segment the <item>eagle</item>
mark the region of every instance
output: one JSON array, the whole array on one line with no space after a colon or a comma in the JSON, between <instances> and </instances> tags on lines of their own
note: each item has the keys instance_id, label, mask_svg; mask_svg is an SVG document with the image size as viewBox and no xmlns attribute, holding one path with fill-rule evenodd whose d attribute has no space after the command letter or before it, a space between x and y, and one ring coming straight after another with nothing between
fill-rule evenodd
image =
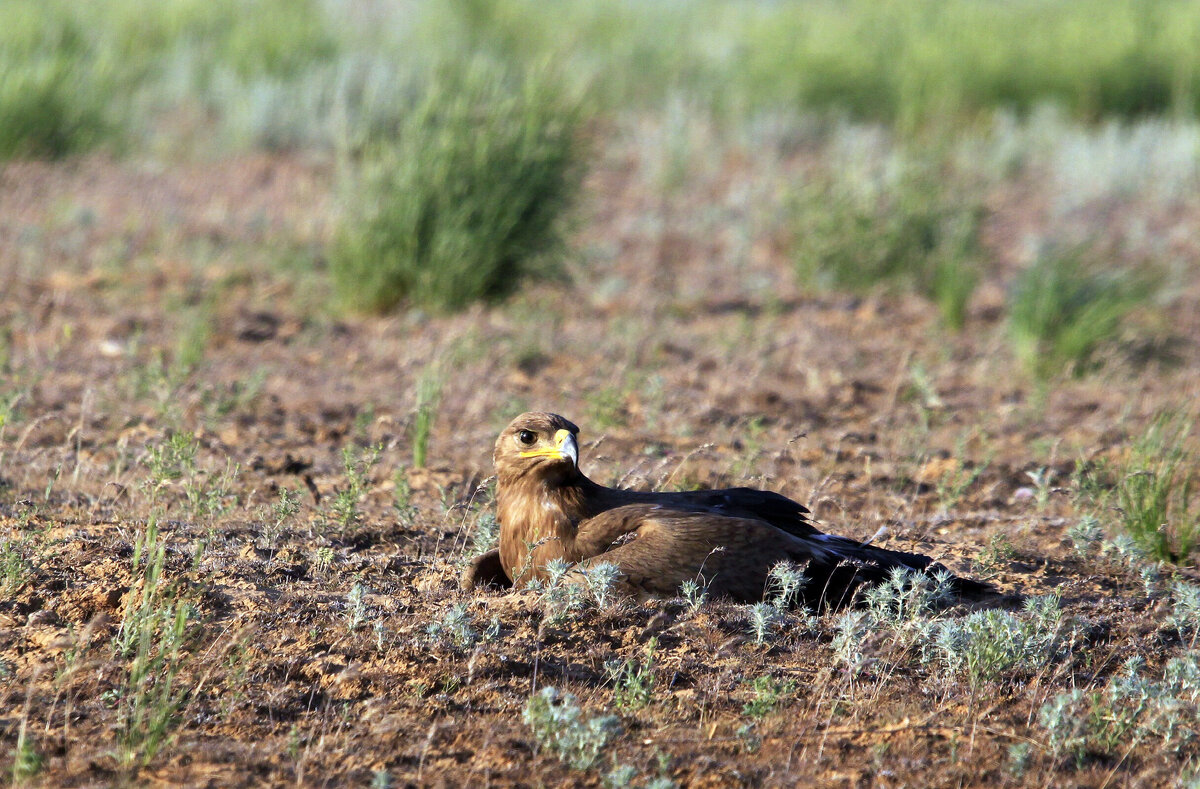
<instances>
[{"instance_id":1,"label":"eagle","mask_svg":"<svg viewBox=\"0 0 1200 789\"><path fill-rule=\"evenodd\" d=\"M974 595L990 590L989 585L954 576L928 556L885 549L817 530L806 507L778 493L744 487L715 490L651 492L606 487L589 479L579 468L578 426L560 415L534 411L515 418L499 436L494 447L497 519L500 526L499 547L476 558L463 574L463 588L492 585L509 588L548 579L547 564L558 558L583 571L600 563L616 565L620 590L640 599L677 596L683 582L690 581L707 589L710 595L747 603L765 599L770 571L780 561L803 566L805 578L800 600L811 607L839 607L853 601L858 588L887 580L896 568L927 574L943 573L957 593Z\"/></svg>"}]
</instances>

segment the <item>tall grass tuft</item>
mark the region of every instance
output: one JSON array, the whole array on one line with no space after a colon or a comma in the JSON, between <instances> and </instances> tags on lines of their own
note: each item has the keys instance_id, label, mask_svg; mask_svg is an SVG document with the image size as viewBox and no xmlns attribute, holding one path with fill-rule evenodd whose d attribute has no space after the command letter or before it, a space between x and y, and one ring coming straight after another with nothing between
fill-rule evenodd
<instances>
[{"instance_id":1,"label":"tall grass tuft","mask_svg":"<svg viewBox=\"0 0 1200 789\"><path fill-rule=\"evenodd\" d=\"M415 468L423 468L427 460L429 442L437 413L442 384L439 372L434 368L425 372L417 382L416 403L412 426L412 461Z\"/></svg>"},{"instance_id":2,"label":"tall grass tuft","mask_svg":"<svg viewBox=\"0 0 1200 789\"><path fill-rule=\"evenodd\" d=\"M958 329L965 320L967 304L978 280L978 235L982 212L980 202L962 193L962 186L948 185L938 169L923 164L903 163L875 176L855 177L850 171L834 172L801 190L795 237L795 268L801 281L813 287L865 292L881 287L911 288L932 300L946 325Z\"/></svg>"},{"instance_id":3,"label":"tall grass tuft","mask_svg":"<svg viewBox=\"0 0 1200 789\"><path fill-rule=\"evenodd\" d=\"M499 299L516 291L527 278L553 273L552 257L564 244L564 218L579 194L583 169L580 136L581 111L544 72L515 73L478 60L437 70L416 107L401 123L396 139L371 144L357 167L354 191L330 252L331 271L342 298L352 308L382 312L406 303L444 310L459 309L475 301Z\"/></svg>"},{"instance_id":4,"label":"tall grass tuft","mask_svg":"<svg viewBox=\"0 0 1200 789\"><path fill-rule=\"evenodd\" d=\"M1177 563L1185 562L1200 542L1200 508L1193 499L1193 487L1196 477L1195 455L1184 446L1191 429L1191 421L1169 414L1158 417L1143 436L1132 447L1128 464L1116 490L1121 525L1140 548L1155 559Z\"/></svg>"},{"instance_id":5,"label":"tall grass tuft","mask_svg":"<svg viewBox=\"0 0 1200 789\"><path fill-rule=\"evenodd\" d=\"M1042 255L1017 278L1009 297L1009 331L1017 358L1030 373L1044 380L1068 370L1077 377L1095 366L1094 354L1105 343L1115 338L1127 316L1150 297L1153 291L1152 280L1148 275L1130 270L1101 269L1088 263L1084 249L1050 251Z\"/></svg>"},{"instance_id":6,"label":"tall grass tuft","mask_svg":"<svg viewBox=\"0 0 1200 789\"><path fill-rule=\"evenodd\" d=\"M45 6L16 0L6 7L5 23L0 31L0 159L24 156L56 158L92 147L113 132L114 127L105 108L110 89L104 84L108 64L100 63L95 46L83 24L59 4L51 3Z\"/></svg>"}]
</instances>

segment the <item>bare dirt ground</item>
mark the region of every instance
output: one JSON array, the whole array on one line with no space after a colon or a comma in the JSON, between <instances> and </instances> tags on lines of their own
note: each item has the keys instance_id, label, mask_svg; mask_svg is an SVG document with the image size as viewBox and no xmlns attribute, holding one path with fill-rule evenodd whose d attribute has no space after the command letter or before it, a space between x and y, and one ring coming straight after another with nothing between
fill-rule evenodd
<instances>
[{"instance_id":1,"label":"bare dirt ground","mask_svg":"<svg viewBox=\"0 0 1200 789\"><path fill-rule=\"evenodd\" d=\"M1015 368L1004 336L1003 289L1022 238L1047 221L1033 180L991 194L986 239L995 264L958 335L941 330L931 306L913 295L856 298L800 292L793 279L784 238L738 231L736 193L754 177L737 159L724 162L705 188L673 200L645 193L627 160L611 154L592 176L569 283L532 285L509 303L452 316L343 317L327 311L320 245L330 227L334 168L299 156L253 156L168 169L100 157L60 164L13 164L0 171L0 403L11 411L0 432L0 534L11 539L0 612L0 763L8 770L23 744L41 760L29 781L53 786L136 784L341 786L390 785L595 785L617 763L682 786L1172 785L1189 759L1140 742L1077 764L1049 755L1035 719L1043 702L1064 690L1102 685L1129 656L1143 655L1152 674L1182 648L1158 597L1116 560L1075 555L1065 533L1080 513L1070 482L1077 458L1117 457L1159 409L1187 407L1200 392L1200 299L1194 285L1142 320L1167 356L1131 340L1111 350L1103 371L1040 389ZM930 553L958 573L988 579L1007 595L1059 594L1080 635L1065 659L1034 673L978 687L881 645L856 677L833 659L834 614L755 646L744 608L713 601L693 615L678 601L588 609L552 626L535 596L459 592L456 576L488 507L491 445L501 426L529 407L561 412L583 427L583 469L599 482L641 486L762 485L811 504L823 529L864 539L887 526L886 547ZM145 585L134 545L152 518L166 541L164 584L192 607L165 739L142 768L147 722L136 718L129 656L112 645ZM521 716L530 694L547 684L574 693L589 712L617 711L623 730L593 769L574 772L537 743ZM615 710L606 660L640 658L655 635L653 698L645 708ZM417 383L440 382L426 469L411 464ZM744 730L754 677L795 684L777 708ZM426 631L459 602L483 638L465 649ZM358 488L343 464L343 448L382 447ZM277 515L280 489L297 492L299 512ZM1029 742L1030 765L1014 770L1008 751ZM1042 468L1051 482L1039 492L1028 473Z\"/></svg>"}]
</instances>

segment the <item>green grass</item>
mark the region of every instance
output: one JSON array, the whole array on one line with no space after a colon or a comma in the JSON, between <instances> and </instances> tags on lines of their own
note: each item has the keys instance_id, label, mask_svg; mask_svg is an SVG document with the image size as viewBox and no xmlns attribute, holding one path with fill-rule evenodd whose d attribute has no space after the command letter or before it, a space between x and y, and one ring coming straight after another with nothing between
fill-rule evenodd
<instances>
[{"instance_id":1,"label":"green grass","mask_svg":"<svg viewBox=\"0 0 1200 789\"><path fill-rule=\"evenodd\" d=\"M0 26L0 158L56 157L87 149L106 139L113 130L112 120L106 110L106 95L111 88L105 84L108 70L89 35L90 31L57 4L42 5L28 2L12 2L5 10L5 24Z\"/></svg>"},{"instance_id":2,"label":"green grass","mask_svg":"<svg viewBox=\"0 0 1200 789\"><path fill-rule=\"evenodd\" d=\"M1035 377L1045 380L1067 371L1079 377L1096 366L1095 354L1105 344L1115 339L1128 315L1147 302L1154 290L1150 275L1133 269L1104 269L1090 263L1083 249L1061 252L1051 251L1042 255L1018 276L1009 295L1009 332L1017 360Z\"/></svg>"},{"instance_id":3,"label":"green grass","mask_svg":"<svg viewBox=\"0 0 1200 789\"><path fill-rule=\"evenodd\" d=\"M1121 0L979 2L972 0L845 1L825 0L801 3L751 3L715 0L673 4L563 2L551 19L531 0L483 3L468 0L452 4L467 30L464 40L522 60L554 55L594 82L609 105L655 104L670 92L682 90L704 98L716 108L738 111L769 106L799 106L848 112L854 117L911 127L939 117L966 115L1000 106L1026 111L1043 102L1058 103L1080 118L1196 109L1199 50L1191 36L1200 17L1200 4L1189 2Z\"/></svg>"},{"instance_id":4,"label":"green grass","mask_svg":"<svg viewBox=\"0 0 1200 789\"><path fill-rule=\"evenodd\" d=\"M1194 499L1196 457L1186 444L1192 423L1178 416L1164 415L1157 418L1144 435L1137 440L1131 449L1129 461L1117 486L1116 495L1120 525L1151 558L1174 563L1186 563L1200 541L1200 507Z\"/></svg>"},{"instance_id":5,"label":"green grass","mask_svg":"<svg viewBox=\"0 0 1200 789\"><path fill-rule=\"evenodd\" d=\"M255 0L251 2L183 0L149 4L133 0L76 3L65 0L11 0L5 4L0 32L0 158L57 158L108 145L121 151L148 133L156 118L206 93L225 71L245 86L259 78L284 79L335 54L338 44L325 17L313 1ZM248 88L232 103L247 101Z\"/></svg>"},{"instance_id":6,"label":"green grass","mask_svg":"<svg viewBox=\"0 0 1200 789\"><path fill-rule=\"evenodd\" d=\"M554 15L532 0L459 1L429 4L321 3L311 0L94 0L6 0L0 34L0 158L66 156L102 145L140 150L147 137L164 136L167 148L210 140L245 146L314 145L326 148L388 130L412 108L406 75L482 53L521 71L554 62L575 89L584 90L604 110L659 108L668 97L682 95L716 117L741 118L763 109L816 110L913 130L1003 109L1024 113L1046 102L1059 105L1075 118L1129 117L1151 113L1194 116L1200 107L1200 51L1193 32L1200 23L1200 0L1021 0L1003 3L974 0L814 0L802 4L700 0L683 3L645 3L623 0L599 5L578 0L556 3ZM193 127L178 122L190 114Z\"/></svg>"},{"instance_id":7,"label":"green grass","mask_svg":"<svg viewBox=\"0 0 1200 789\"><path fill-rule=\"evenodd\" d=\"M383 313L405 303L443 310L457 310L473 302L499 300L520 288L528 279L553 273L550 255L563 246L565 215L577 198L583 174L579 109L565 98L558 84L543 73L509 73L497 64L476 60L467 65L439 68L413 112L404 119L395 141L381 141L370 147L357 171L346 215L330 251L331 270L342 299L352 308Z\"/></svg>"},{"instance_id":8,"label":"green grass","mask_svg":"<svg viewBox=\"0 0 1200 789\"><path fill-rule=\"evenodd\" d=\"M978 279L978 234L982 211L978 202L935 167L898 158L896 162L885 162L876 173L856 173L854 169L831 167L822 179L801 189L794 241L796 272L801 281L812 287L865 293L882 287L914 289L934 302L947 326L960 329L965 319L967 304Z\"/></svg>"}]
</instances>

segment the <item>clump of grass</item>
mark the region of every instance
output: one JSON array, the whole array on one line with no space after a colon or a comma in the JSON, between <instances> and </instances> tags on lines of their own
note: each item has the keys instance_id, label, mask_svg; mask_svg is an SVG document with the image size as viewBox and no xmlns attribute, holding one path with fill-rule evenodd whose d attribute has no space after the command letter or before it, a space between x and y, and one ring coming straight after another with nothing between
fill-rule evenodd
<instances>
[{"instance_id":1,"label":"clump of grass","mask_svg":"<svg viewBox=\"0 0 1200 789\"><path fill-rule=\"evenodd\" d=\"M32 568L25 557L22 544L11 539L0 540L0 599L8 600L19 591L32 576Z\"/></svg>"},{"instance_id":2,"label":"clump of grass","mask_svg":"<svg viewBox=\"0 0 1200 789\"><path fill-rule=\"evenodd\" d=\"M436 415L441 392L441 379L435 371L427 371L420 379L417 384L415 413L412 425L412 461L415 468L424 468L427 458L429 441Z\"/></svg>"},{"instance_id":3,"label":"clump of grass","mask_svg":"<svg viewBox=\"0 0 1200 789\"><path fill-rule=\"evenodd\" d=\"M116 129L106 108L114 90L110 80L112 63L100 63L100 55L83 22L61 3L24 2L17 0L6 7L6 23L0 35L0 159L28 156L56 158L87 149L108 138Z\"/></svg>"},{"instance_id":4,"label":"clump of grass","mask_svg":"<svg viewBox=\"0 0 1200 789\"><path fill-rule=\"evenodd\" d=\"M1116 494L1120 525L1142 550L1154 559L1178 563L1186 561L1200 540L1200 511L1193 500L1193 484L1195 480L1195 456L1185 445L1191 429L1191 421L1166 413L1155 420L1144 435L1134 443L1124 474L1117 485Z\"/></svg>"},{"instance_id":5,"label":"clump of grass","mask_svg":"<svg viewBox=\"0 0 1200 789\"><path fill-rule=\"evenodd\" d=\"M1128 270L1102 269L1089 262L1086 249L1048 250L1018 276L1009 295L1009 332L1017 360L1038 379L1047 379L1067 371L1078 376L1095 367L1095 355L1101 346L1115 338L1127 316L1146 301L1153 292L1152 281L1147 275Z\"/></svg>"},{"instance_id":6,"label":"clump of grass","mask_svg":"<svg viewBox=\"0 0 1200 789\"><path fill-rule=\"evenodd\" d=\"M560 693L555 687L547 686L529 699L523 713L523 720L531 729L540 748L548 750L573 769L582 770L589 768L598 758L606 745L621 730L617 716L586 716L572 693Z\"/></svg>"},{"instance_id":7,"label":"clump of grass","mask_svg":"<svg viewBox=\"0 0 1200 789\"><path fill-rule=\"evenodd\" d=\"M965 320L967 304L978 280L978 233L982 212L978 202L945 187L945 179L933 168L908 164L898 174L858 180L843 172L835 173L801 191L795 238L795 268L801 281L811 286L866 293L882 286L912 288L935 303L945 324L957 330Z\"/></svg>"},{"instance_id":8,"label":"clump of grass","mask_svg":"<svg viewBox=\"0 0 1200 789\"><path fill-rule=\"evenodd\" d=\"M157 521L152 519L135 545L132 561L135 583L128 596L123 619L116 640L117 652L130 660L121 694L118 737L120 746L119 759L128 767L145 766L169 743L181 719L181 712L188 699L188 687L177 684L177 679L189 659L189 621L193 615L193 606L179 595L177 587L164 579L166 543L158 532Z\"/></svg>"},{"instance_id":9,"label":"clump of grass","mask_svg":"<svg viewBox=\"0 0 1200 789\"><path fill-rule=\"evenodd\" d=\"M579 137L581 111L561 95L561 88L543 72L518 73L479 60L438 70L415 108L405 116L394 142L377 142L367 149L355 175L354 194L330 252L331 272L345 303L357 309L385 312L405 302L444 310L459 309L475 301L500 299L517 290L527 278L551 274L550 256L564 245L564 217L579 193L583 171Z\"/></svg>"}]
</instances>

